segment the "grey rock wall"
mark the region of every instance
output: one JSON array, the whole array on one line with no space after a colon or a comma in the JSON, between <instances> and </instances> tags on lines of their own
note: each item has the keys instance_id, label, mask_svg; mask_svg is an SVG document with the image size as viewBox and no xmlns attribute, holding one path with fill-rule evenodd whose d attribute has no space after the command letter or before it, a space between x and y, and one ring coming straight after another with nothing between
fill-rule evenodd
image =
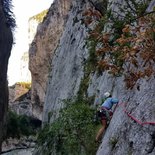
<instances>
[{"instance_id":1,"label":"grey rock wall","mask_svg":"<svg viewBox=\"0 0 155 155\"><path fill-rule=\"evenodd\" d=\"M104 135L102 142L96 155L131 155L129 154L136 155L147 155L147 154L151 155L155 154L154 150L155 144L155 125L140 125L136 122L131 119L124 111L124 109L128 111L131 115L140 121L145 122L151 122L149 121L155 122L155 103L154 105L155 99L155 84L154 86L155 80L153 76L151 80L140 80L138 85L141 87L139 91L136 86L132 91L127 91L125 87L121 78L115 79L115 82L111 79L106 76L99 79L93 79L92 84L95 81L100 81L95 87L91 85L89 89L92 91L94 87L94 91L96 88L100 90L100 96L104 92L108 90L113 91L113 96L119 98L121 104L117 108L114 114L110 124Z\"/></svg>"},{"instance_id":2,"label":"grey rock wall","mask_svg":"<svg viewBox=\"0 0 155 155\"><path fill-rule=\"evenodd\" d=\"M103 75L99 76L94 72L91 76L90 84L87 91L89 96L94 95L99 89L99 95L101 98L105 91L111 91L113 96L118 98L121 104L117 108L114 114L110 124L106 131L101 144L97 152L97 155L151 155L155 154L155 126L151 125L140 125L127 116L127 115L124 111L125 108L132 116L143 122L148 121L155 121L155 78L153 75L151 79L140 79L132 90L127 90L123 81L123 77L113 77L106 72L104 72ZM88 56L88 51L86 47L86 40L88 28L86 28L81 19L83 19L82 13L89 7L93 8L96 2L95 0L90 1L86 0L74 0L72 3L72 7L68 15L68 19L66 24L61 38L53 57L52 62L52 70L49 77L45 99L45 103L43 113L43 122L45 123L52 122L58 115L59 110L64 106L62 100L70 98L76 95L78 91L81 80L84 74L83 66L84 68L84 63Z\"/></svg>"},{"instance_id":3,"label":"grey rock wall","mask_svg":"<svg viewBox=\"0 0 155 155\"><path fill-rule=\"evenodd\" d=\"M50 74L47 91L46 94L45 102L43 116L43 122L48 122L48 112L49 114L52 110L52 116L51 120L52 120L57 116L59 109L63 107L63 103L62 100L75 96L79 88L80 83L83 76L83 66L85 62L86 58L88 54L85 41L87 34L87 30L85 26L82 22L83 17L82 15L83 11L87 9L90 5L91 4L81 1L73 1L72 8L69 14L65 29L52 61L52 71Z\"/></svg>"},{"instance_id":4,"label":"grey rock wall","mask_svg":"<svg viewBox=\"0 0 155 155\"><path fill-rule=\"evenodd\" d=\"M155 125L148 124L142 125L130 118L124 110L126 110L132 116L136 119L141 122L155 122L155 78L154 74L151 78L140 79L132 90L127 90L124 84L123 77L113 79L104 73L103 76L99 77L93 76L92 83L89 87L88 92L91 94L95 93L96 90L100 90L100 98L105 91L112 91L112 96L119 98L120 103L115 112L112 119L110 124L103 137L102 142L97 152L97 155L151 155L155 154ZM153 0L147 10L148 12L152 11L153 5Z\"/></svg>"},{"instance_id":5,"label":"grey rock wall","mask_svg":"<svg viewBox=\"0 0 155 155\"><path fill-rule=\"evenodd\" d=\"M47 14L46 18L44 18L43 22L38 25L36 35L32 43L31 44L29 51L29 68L31 72L32 80L32 96L31 98L33 103L39 105L39 106L43 106L44 102L46 87L46 85L50 69L51 69L51 60L53 56L58 44L59 44L59 40L63 32L65 23L66 23L68 11L70 10L71 4L71 0L57 0L52 4Z\"/></svg>"}]
</instances>

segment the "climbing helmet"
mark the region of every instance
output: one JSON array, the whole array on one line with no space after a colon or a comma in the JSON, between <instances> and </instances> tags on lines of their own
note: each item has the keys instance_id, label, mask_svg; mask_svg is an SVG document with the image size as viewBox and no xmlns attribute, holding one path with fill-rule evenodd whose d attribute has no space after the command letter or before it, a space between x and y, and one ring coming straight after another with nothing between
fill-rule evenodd
<instances>
[{"instance_id":1,"label":"climbing helmet","mask_svg":"<svg viewBox=\"0 0 155 155\"><path fill-rule=\"evenodd\" d=\"M105 99L106 98L110 97L111 94L109 92L105 92L104 95Z\"/></svg>"}]
</instances>

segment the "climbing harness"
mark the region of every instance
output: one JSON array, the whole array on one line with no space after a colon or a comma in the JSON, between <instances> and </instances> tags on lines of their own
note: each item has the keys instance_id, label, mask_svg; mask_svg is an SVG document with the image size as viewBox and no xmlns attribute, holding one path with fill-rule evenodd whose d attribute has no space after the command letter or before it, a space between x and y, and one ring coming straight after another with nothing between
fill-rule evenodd
<instances>
[{"instance_id":1,"label":"climbing harness","mask_svg":"<svg viewBox=\"0 0 155 155\"><path fill-rule=\"evenodd\" d=\"M101 111L103 111L105 114L107 121L110 121L111 119L112 111L109 110L105 108L102 108Z\"/></svg>"},{"instance_id":2,"label":"climbing harness","mask_svg":"<svg viewBox=\"0 0 155 155\"><path fill-rule=\"evenodd\" d=\"M101 108L98 112L97 110L97 115L99 119L98 118L99 122L102 122L102 120L106 120L107 125L105 126L108 126L110 122L111 118L113 114L113 112L112 111L105 108Z\"/></svg>"}]
</instances>

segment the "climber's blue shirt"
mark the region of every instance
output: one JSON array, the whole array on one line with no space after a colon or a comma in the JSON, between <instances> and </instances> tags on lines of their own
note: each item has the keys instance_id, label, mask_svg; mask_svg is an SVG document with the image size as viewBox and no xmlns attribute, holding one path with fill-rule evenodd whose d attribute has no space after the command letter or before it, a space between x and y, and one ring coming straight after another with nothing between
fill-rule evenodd
<instances>
[{"instance_id":1,"label":"climber's blue shirt","mask_svg":"<svg viewBox=\"0 0 155 155\"><path fill-rule=\"evenodd\" d=\"M120 101L116 98L110 98L112 97L108 98L107 98L102 105L102 107L104 107L108 109L109 111L111 109L113 105L118 103Z\"/></svg>"}]
</instances>

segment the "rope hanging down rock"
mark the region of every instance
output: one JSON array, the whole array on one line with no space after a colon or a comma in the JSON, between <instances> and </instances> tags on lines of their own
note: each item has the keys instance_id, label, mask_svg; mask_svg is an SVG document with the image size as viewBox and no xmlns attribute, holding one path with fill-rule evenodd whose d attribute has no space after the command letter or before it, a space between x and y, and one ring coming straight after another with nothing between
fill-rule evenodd
<instances>
[{"instance_id":1,"label":"rope hanging down rock","mask_svg":"<svg viewBox=\"0 0 155 155\"><path fill-rule=\"evenodd\" d=\"M124 103L119 103L118 106L123 106L123 110L127 115L129 117L140 125L143 125L141 126L146 125L155 125L155 122L148 122L150 121L143 122L139 120L133 116L125 109L125 105L127 104Z\"/></svg>"}]
</instances>

